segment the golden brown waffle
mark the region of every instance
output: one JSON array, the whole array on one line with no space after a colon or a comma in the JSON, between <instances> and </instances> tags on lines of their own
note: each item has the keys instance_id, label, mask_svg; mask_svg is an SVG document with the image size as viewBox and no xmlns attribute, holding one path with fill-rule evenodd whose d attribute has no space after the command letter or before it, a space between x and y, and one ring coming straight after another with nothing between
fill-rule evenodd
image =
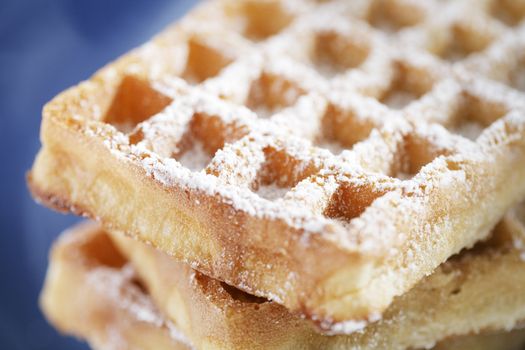
<instances>
[{"instance_id":1,"label":"golden brown waffle","mask_svg":"<svg viewBox=\"0 0 525 350\"><path fill-rule=\"evenodd\" d=\"M90 280L83 275L92 270L111 271L116 275L120 266L124 274L128 274L132 266L154 302L170 322L185 335L196 348L245 349L329 349L398 349L430 347L443 338L454 338L441 344L441 349L462 347L466 350L469 343L462 337L467 334L485 333L490 334L515 327L518 321L525 319L525 288L524 259L525 227L523 217L520 222L517 215L523 215L523 205L521 209L510 212L498 226L490 241L480 244L445 263L432 275L424 279L412 290L395 300L385 313L383 320L351 335L327 336L316 333L309 323L291 314L281 305L245 293L193 270L186 265L176 262L162 253L117 233L108 235L94 225L83 226L64 236L57 243L52 255L50 271L43 298L46 314L53 316L58 310L67 311L69 302L51 303L45 300L57 300L54 284L72 292L86 284L72 282L78 280ZM84 269L73 277L62 277L57 272L69 266L73 269ZM67 323L67 317L50 317L56 323L55 318ZM111 256L120 256L118 263L112 263ZM97 282L105 289L111 284ZM126 265L121 255L131 262ZM115 295L106 289L105 295ZM102 274L97 271L88 274Z\"/></svg>"},{"instance_id":2,"label":"golden brown waffle","mask_svg":"<svg viewBox=\"0 0 525 350\"><path fill-rule=\"evenodd\" d=\"M185 337L168 321L162 317L136 277L133 270L115 248L110 238L88 225L75 227L72 231L63 235L53 248L45 284L40 300L40 304L48 320L60 331L86 340L93 349L130 350L150 349L169 350L187 350L191 349Z\"/></svg>"},{"instance_id":3,"label":"golden brown waffle","mask_svg":"<svg viewBox=\"0 0 525 350\"><path fill-rule=\"evenodd\" d=\"M350 333L377 319L395 297L402 294L449 257L485 237L507 209L525 194L525 100L517 74L524 66L525 28L517 24L523 15L522 1L485 2L453 1L355 1L248 0L207 2L150 42L98 72L93 78L59 95L44 108L41 138L43 145L28 179L35 198L56 209L84 214L148 242L205 273L255 295L268 298L315 321L321 328L337 333Z\"/></svg>"}]
</instances>

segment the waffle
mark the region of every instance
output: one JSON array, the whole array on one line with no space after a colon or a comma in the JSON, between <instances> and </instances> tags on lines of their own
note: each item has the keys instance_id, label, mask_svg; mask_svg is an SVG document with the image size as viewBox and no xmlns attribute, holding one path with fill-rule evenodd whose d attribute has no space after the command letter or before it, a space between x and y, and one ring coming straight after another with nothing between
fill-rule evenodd
<instances>
[{"instance_id":1,"label":"waffle","mask_svg":"<svg viewBox=\"0 0 525 350\"><path fill-rule=\"evenodd\" d=\"M196 348L235 349L340 349L389 349L428 348L443 339L438 348L467 348L465 335L483 332L483 338L492 338L492 334L520 326L519 320L525 320L525 276L522 272L525 265L523 247L525 240L525 225L516 218L524 213L522 209L511 211L497 227L491 239L451 259L437 269L435 273L418 283L414 289L395 300L385 313L383 320L368 326L364 330L350 335L328 336L317 333L310 323L292 314L281 305L246 293L204 275L152 248L118 233L108 234L92 224L75 229L59 240L52 256L51 267L43 298L52 300L54 280L60 279L54 271L59 264L85 267L85 261L90 261L89 255L121 256L130 263L105 263L111 266L125 266L125 272L132 266L154 303L173 324ZM83 284L70 281L61 284L74 290ZM43 308L52 316L53 305Z\"/></svg>"},{"instance_id":2,"label":"waffle","mask_svg":"<svg viewBox=\"0 0 525 350\"><path fill-rule=\"evenodd\" d=\"M43 291L40 298L40 304L48 320L61 332L86 340L93 349L130 350L134 349L189 350L192 349L187 340L173 325L162 317L138 280L134 271L114 247L107 235L98 234L90 226L79 226L63 236L53 249L50 258L50 263Z\"/></svg>"},{"instance_id":3,"label":"waffle","mask_svg":"<svg viewBox=\"0 0 525 350\"><path fill-rule=\"evenodd\" d=\"M248 0L207 2L157 37L96 73L91 79L57 96L44 108L41 136L43 146L27 179L35 197L49 207L96 218L109 228L132 234L210 276L258 296L268 298L314 321L321 329L337 333L350 333L378 319L395 297L404 293L450 256L486 237L507 209L525 195L525 99L518 73L524 69L525 26L519 24L524 12L519 2L426 1L420 4L413 1L279 1Z\"/></svg>"}]
</instances>

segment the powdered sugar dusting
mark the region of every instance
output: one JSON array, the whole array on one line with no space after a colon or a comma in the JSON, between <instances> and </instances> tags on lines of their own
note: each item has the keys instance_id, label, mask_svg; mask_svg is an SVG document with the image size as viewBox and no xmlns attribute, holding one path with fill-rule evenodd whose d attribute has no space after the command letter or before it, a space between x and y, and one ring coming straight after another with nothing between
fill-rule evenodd
<instances>
[{"instance_id":1,"label":"powdered sugar dusting","mask_svg":"<svg viewBox=\"0 0 525 350\"><path fill-rule=\"evenodd\" d=\"M204 150L202 143L198 141L194 141L194 143L191 148L183 153L177 160L185 167L193 171L199 171L205 168L212 158L209 153Z\"/></svg>"},{"instance_id":2,"label":"powdered sugar dusting","mask_svg":"<svg viewBox=\"0 0 525 350\"><path fill-rule=\"evenodd\" d=\"M214 98L207 94L188 87L182 95L177 95L177 104L185 107L183 115L172 105L161 114L152 119L152 123L145 122L142 127L146 136L142 142L131 146L128 159L139 162L155 179L169 186L183 186L205 192L210 195L220 194L223 199L238 209L260 218L282 219L292 226L304 228L306 223L320 230L328 223L345 231L342 225L313 213L308 206L298 212L296 207L292 205L288 208L286 202L278 204L262 200L265 196L274 199L285 194L271 185L258 195L235 185L243 183L247 186L253 181L257 169L254 165L263 161L261 150L267 145L274 144L277 139L284 140L284 148L299 159L322 161L317 166L344 169L350 164L349 159L357 159L346 152L343 157L335 158L327 157L325 161L314 155L317 151L306 143L296 142L293 136L296 132L285 128L272 128L272 125L279 125L285 121L284 117L271 120L259 120L248 110ZM203 113L219 116L226 122L244 126L249 130L263 130L268 136L253 132L246 137L219 151L211 162L210 169L217 171L218 178L207 174L192 174L187 170L201 170L211 159L198 143L191 151L182 154L178 163L172 159L161 159L146 147L149 138L158 139L159 133L165 133L164 129L155 126L165 122L167 126L185 120L190 120L192 113ZM359 98L349 94L350 99L345 101L345 106L353 108L357 116L371 112L361 104L366 101L375 106L378 112L372 112L371 120L381 120L380 114L388 115L393 120L399 117L374 105L373 99ZM393 128L384 135L399 133L395 130L411 130L406 124L387 123L383 128ZM442 135L433 139L433 143L454 149L457 147L447 145L448 139L445 132L430 135ZM365 144L376 138L383 138L378 134L373 134ZM246 153L253 145L255 153ZM379 148L366 151L380 152L384 152ZM184 129L184 125L178 125L174 130ZM313 98L319 98L312 95L312 98L301 100L306 103ZM232 109L241 112L236 114L231 113ZM306 193L302 198L309 198ZM125 142L121 138L118 143ZM116 145L109 144L113 149ZM422 124L417 124L420 129Z\"/></svg>"},{"instance_id":3,"label":"powdered sugar dusting","mask_svg":"<svg viewBox=\"0 0 525 350\"><path fill-rule=\"evenodd\" d=\"M329 329L328 334L334 335L335 334L350 334L364 330L366 326L370 323L377 322L382 318L380 313L372 312L366 320L351 320L342 322L328 323L321 321L321 327L325 329Z\"/></svg>"},{"instance_id":4,"label":"powdered sugar dusting","mask_svg":"<svg viewBox=\"0 0 525 350\"><path fill-rule=\"evenodd\" d=\"M96 288L103 290L103 293L118 303L121 308L128 310L139 320L148 323L150 323L158 327L162 326L163 321L152 302L147 298L137 289L132 287L131 280L135 274L130 265L122 270L121 274L110 268L101 268L91 271L88 277L90 285Z\"/></svg>"},{"instance_id":5,"label":"powdered sugar dusting","mask_svg":"<svg viewBox=\"0 0 525 350\"><path fill-rule=\"evenodd\" d=\"M256 193L260 196L264 198L269 200L273 200L284 197L284 196L289 190L289 188L286 188L280 187L274 184L269 184L271 185L260 185L257 190Z\"/></svg>"},{"instance_id":6,"label":"powdered sugar dusting","mask_svg":"<svg viewBox=\"0 0 525 350\"><path fill-rule=\"evenodd\" d=\"M152 324L156 328L166 327L173 339L174 339L190 346L190 340L176 328L173 323L164 319L150 298L146 295L137 287L133 285L132 281L135 277L135 273L131 265L127 265L119 271L111 268L99 267L90 271L87 276L89 284L114 301L119 307L128 311L139 321Z\"/></svg>"}]
</instances>

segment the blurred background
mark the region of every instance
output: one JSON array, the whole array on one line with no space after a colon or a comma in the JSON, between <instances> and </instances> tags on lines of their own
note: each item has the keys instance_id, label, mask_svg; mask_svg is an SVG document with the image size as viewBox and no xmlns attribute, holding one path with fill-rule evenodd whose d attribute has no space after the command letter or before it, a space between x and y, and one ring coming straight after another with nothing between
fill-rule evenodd
<instances>
[{"instance_id":1,"label":"blurred background","mask_svg":"<svg viewBox=\"0 0 525 350\"><path fill-rule=\"evenodd\" d=\"M1 229L0 238L0 270L2 277L0 288L0 349L89 349L86 345L71 338L63 337L47 324L38 307L38 295L44 279L47 263L47 254L53 239L78 218L61 215L39 206L31 199L25 184L25 173L30 167L40 145L38 137L42 106L60 91L87 78L98 68L145 41L168 24L188 11L198 1L189 0L0 0L0 6L0 179L1 193L0 206Z\"/></svg>"}]
</instances>

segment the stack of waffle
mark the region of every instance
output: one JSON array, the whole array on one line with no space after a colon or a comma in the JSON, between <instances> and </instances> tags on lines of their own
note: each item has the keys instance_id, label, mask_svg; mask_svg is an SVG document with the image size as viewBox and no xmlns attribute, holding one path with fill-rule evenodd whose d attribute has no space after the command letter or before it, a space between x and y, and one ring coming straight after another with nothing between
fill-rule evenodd
<instances>
[{"instance_id":1,"label":"stack of waffle","mask_svg":"<svg viewBox=\"0 0 525 350\"><path fill-rule=\"evenodd\" d=\"M207 349L329 348L346 349L514 349L525 344L525 331L519 331L525 316L525 93L525 8L525 0L415 1L411 0L219 0L202 3L187 16L149 42L99 71L90 79L59 95L44 107L41 136L43 145L27 178L35 199L56 210L83 215L100 222L83 224L62 235L54 246L41 304L46 316L60 330L86 339L94 348Z\"/></svg>"}]
</instances>

